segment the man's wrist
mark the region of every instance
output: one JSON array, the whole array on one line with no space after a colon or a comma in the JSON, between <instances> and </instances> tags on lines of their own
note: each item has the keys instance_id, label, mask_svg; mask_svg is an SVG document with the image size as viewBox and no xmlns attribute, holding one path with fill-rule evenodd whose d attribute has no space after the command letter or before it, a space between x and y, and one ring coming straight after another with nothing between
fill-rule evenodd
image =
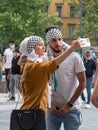
<instances>
[{"instance_id":1,"label":"man's wrist","mask_svg":"<svg viewBox=\"0 0 98 130\"><path fill-rule=\"evenodd\" d=\"M75 49L73 45L70 47L71 51L74 51Z\"/></svg>"}]
</instances>

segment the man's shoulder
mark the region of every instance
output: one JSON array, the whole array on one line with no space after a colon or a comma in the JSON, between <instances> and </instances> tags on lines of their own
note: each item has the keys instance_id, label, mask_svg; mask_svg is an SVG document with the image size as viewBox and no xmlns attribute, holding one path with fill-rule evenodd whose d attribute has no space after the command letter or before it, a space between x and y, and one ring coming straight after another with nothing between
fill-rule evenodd
<instances>
[{"instance_id":1,"label":"man's shoulder","mask_svg":"<svg viewBox=\"0 0 98 130\"><path fill-rule=\"evenodd\" d=\"M10 50L10 48L6 48L5 51Z\"/></svg>"},{"instance_id":2,"label":"man's shoulder","mask_svg":"<svg viewBox=\"0 0 98 130\"><path fill-rule=\"evenodd\" d=\"M64 64L70 64L79 63L83 63L83 61L81 57L79 56L80 55L75 52L73 52L61 63Z\"/></svg>"},{"instance_id":3,"label":"man's shoulder","mask_svg":"<svg viewBox=\"0 0 98 130\"><path fill-rule=\"evenodd\" d=\"M6 52L10 51L10 48L6 48L4 52Z\"/></svg>"},{"instance_id":4,"label":"man's shoulder","mask_svg":"<svg viewBox=\"0 0 98 130\"><path fill-rule=\"evenodd\" d=\"M73 58L80 59L82 59L80 55L80 54L77 53L77 52L73 52L69 55Z\"/></svg>"},{"instance_id":5,"label":"man's shoulder","mask_svg":"<svg viewBox=\"0 0 98 130\"><path fill-rule=\"evenodd\" d=\"M96 61L92 58L91 57L91 61L92 63L97 65Z\"/></svg>"}]
</instances>

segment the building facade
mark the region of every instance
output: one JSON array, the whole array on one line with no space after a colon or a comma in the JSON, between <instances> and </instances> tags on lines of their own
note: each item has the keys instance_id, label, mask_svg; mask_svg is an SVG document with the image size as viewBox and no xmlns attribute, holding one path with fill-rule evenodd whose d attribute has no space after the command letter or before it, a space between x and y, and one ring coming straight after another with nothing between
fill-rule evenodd
<instances>
[{"instance_id":1,"label":"building facade","mask_svg":"<svg viewBox=\"0 0 98 130\"><path fill-rule=\"evenodd\" d=\"M63 38L64 40L69 42L70 44L70 40L74 39L73 32L76 30L80 23L80 16L79 11L76 15L75 11L75 7L72 1L70 0L52 0L50 5L48 9L48 13L51 15L52 15L57 12L58 14L59 19L60 17L60 22L58 24L59 27L62 32L63 36Z\"/></svg>"},{"instance_id":2,"label":"building facade","mask_svg":"<svg viewBox=\"0 0 98 130\"><path fill-rule=\"evenodd\" d=\"M81 9L77 11L79 12L75 12L75 5L73 1L75 0L72 0L51 0L51 3L48 9L48 13L51 15L55 14L53 13L58 13L58 17L60 18L60 22L58 24L59 27L62 32L64 41L70 44L71 44L71 42L75 37L73 35L74 31L78 30L76 31L78 31L80 35L78 36L82 37L82 9L81 0L80 1L80 4L79 1L80 0L76 0L74 1L78 4L79 4L80 8ZM91 43L93 45L91 45L95 52L98 57L98 46L96 46L96 43L92 38Z\"/></svg>"}]
</instances>

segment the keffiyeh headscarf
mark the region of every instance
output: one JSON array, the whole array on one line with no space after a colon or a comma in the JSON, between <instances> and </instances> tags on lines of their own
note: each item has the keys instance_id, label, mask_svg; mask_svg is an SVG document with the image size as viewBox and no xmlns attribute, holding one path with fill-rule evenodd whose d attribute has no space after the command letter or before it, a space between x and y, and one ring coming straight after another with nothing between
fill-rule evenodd
<instances>
[{"instance_id":1,"label":"keffiyeh headscarf","mask_svg":"<svg viewBox=\"0 0 98 130\"><path fill-rule=\"evenodd\" d=\"M33 49L37 43L38 43L43 40L41 37L37 36L29 36L31 37L27 37L21 42L20 47L20 51L23 55L28 56L28 54L30 54L33 50Z\"/></svg>"},{"instance_id":2,"label":"keffiyeh headscarf","mask_svg":"<svg viewBox=\"0 0 98 130\"><path fill-rule=\"evenodd\" d=\"M22 55L23 56L27 56L27 59L31 61L36 62L37 61L42 62L42 59L40 58L39 57L36 53L35 55L35 52L33 48L37 45L36 44L43 40L41 37L37 36L29 36L31 37L27 37L21 42L20 47L20 51Z\"/></svg>"},{"instance_id":3,"label":"keffiyeh headscarf","mask_svg":"<svg viewBox=\"0 0 98 130\"><path fill-rule=\"evenodd\" d=\"M19 49L20 53L24 56L27 56L28 55L27 48L27 44L30 37L26 37L20 44L20 48Z\"/></svg>"},{"instance_id":4,"label":"keffiyeh headscarf","mask_svg":"<svg viewBox=\"0 0 98 130\"><path fill-rule=\"evenodd\" d=\"M30 53L31 53L36 44L43 40L41 37L37 36L32 36L28 41L27 48L27 52Z\"/></svg>"},{"instance_id":5,"label":"keffiyeh headscarf","mask_svg":"<svg viewBox=\"0 0 98 130\"><path fill-rule=\"evenodd\" d=\"M62 35L60 30L56 28L52 28L54 29L50 29L46 34L46 42L48 43L54 38L58 38L56 37L62 38Z\"/></svg>"}]
</instances>

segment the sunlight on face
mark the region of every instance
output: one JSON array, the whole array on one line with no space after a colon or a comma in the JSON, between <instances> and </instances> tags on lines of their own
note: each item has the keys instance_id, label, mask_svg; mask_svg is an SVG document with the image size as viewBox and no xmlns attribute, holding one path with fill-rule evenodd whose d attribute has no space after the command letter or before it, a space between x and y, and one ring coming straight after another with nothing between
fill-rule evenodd
<instances>
[{"instance_id":1,"label":"sunlight on face","mask_svg":"<svg viewBox=\"0 0 98 130\"><path fill-rule=\"evenodd\" d=\"M36 54L40 56L44 55L45 51L45 48L44 41L39 41L41 42L37 43L34 49Z\"/></svg>"}]
</instances>

